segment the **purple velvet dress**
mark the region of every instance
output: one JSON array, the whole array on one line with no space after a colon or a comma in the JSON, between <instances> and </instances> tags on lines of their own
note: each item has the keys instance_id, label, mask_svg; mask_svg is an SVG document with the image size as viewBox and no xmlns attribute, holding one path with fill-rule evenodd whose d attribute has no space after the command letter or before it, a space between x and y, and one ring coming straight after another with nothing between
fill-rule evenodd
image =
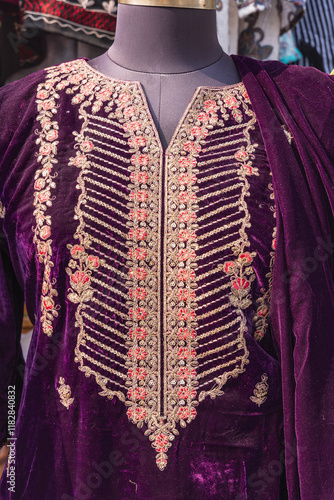
<instances>
[{"instance_id":1,"label":"purple velvet dress","mask_svg":"<svg viewBox=\"0 0 334 500\"><path fill-rule=\"evenodd\" d=\"M250 60L237 58L244 83L221 88L197 89L166 151L163 150L141 86L137 83L109 79L80 60L42 71L1 89L2 116L0 158L1 265L0 269L1 439L8 437L14 451L0 484L0 499L84 500L166 499L276 500L285 498L284 476L288 479L289 500L314 500L308 485L305 442L312 439L313 411L302 408L305 392L314 390L317 377L328 382L333 345L327 342L317 374L304 349L299 351L293 337L313 326L310 310L314 273L295 281L289 278L318 241L301 218L307 210L307 198L299 196L306 182L291 165L307 165L308 158L298 163L298 132L265 96L259 105L264 86L255 76L261 65L249 72ZM22 391L23 363L18 345L22 299L22 292L35 327L27 360ZM17 424L7 430L7 386L16 386ZM333 223L326 215L322 221L308 220L323 236ZM328 400L318 408L327 425L332 414ZM330 500L331 480L322 481L322 500ZM331 313L316 312L318 325L330 323ZM330 198L330 171L321 176ZM267 130L260 109L271 108ZM328 202L319 198L318 209L330 214ZM267 68L277 75L286 67L273 63ZM282 200L287 185L295 188L294 195ZM319 439L325 433L321 422L313 434ZM322 290L317 276L318 299L328 300ZM325 446L330 450L334 438L328 434ZM296 241L289 239L291 232L301 231ZM289 168L291 178L288 182L284 168ZM320 265L331 266L329 256Z\"/></svg>"}]
</instances>

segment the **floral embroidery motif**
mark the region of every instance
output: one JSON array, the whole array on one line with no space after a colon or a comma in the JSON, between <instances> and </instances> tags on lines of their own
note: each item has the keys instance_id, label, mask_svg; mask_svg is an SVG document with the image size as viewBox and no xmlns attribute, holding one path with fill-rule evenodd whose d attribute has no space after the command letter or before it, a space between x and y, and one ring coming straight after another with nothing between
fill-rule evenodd
<instances>
[{"instance_id":1,"label":"floral embroidery motif","mask_svg":"<svg viewBox=\"0 0 334 500\"><path fill-rule=\"evenodd\" d=\"M250 293L251 282L255 280L255 274L252 267L252 262L257 253L244 252L239 254L238 258L234 261L228 261L222 266L225 273L231 276L231 287L230 302L235 308L245 309L252 304Z\"/></svg>"},{"instance_id":2,"label":"floral embroidery motif","mask_svg":"<svg viewBox=\"0 0 334 500\"><path fill-rule=\"evenodd\" d=\"M75 316L78 333L75 360L87 377L93 375L101 390L99 394L110 399L116 396L126 405L129 420L144 430L156 452L156 463L161 471L166 467L168 451L180 429L195 420L198 403L208 397L214 398L223 394L222 388L229 378L244 372L249 357L244 334L248 329L244 312L250 301L250 288L255 276L252 264L256 253L247 250L249 243L246 232L251 222L245 198L249 195L248 176L260 175L253 162L256 145L250 142L249 131L257 120L250 110L248 123L243 124L242 102L248 100L243 86L218 91L200 89L192 100L164 157L142 90L137 84L107 79L90 69L88 63L80 62L61 64L56 91L64 90L78 107L82 125L81 132L74 132L77 150L68 164L79 171L77 185L79 193L75 214L78 225L74 238L78 242L67 245L70 257L67 269L69 283L68 298L75 307ZM199 159L212 133L232 115L239 138L233 142L232 162L234 185L225 189L234 189L238 214L238 240L232 244L232 258L222 264L226 286L230 288L230 325L238 325L234 340L223 332L217 332L218 348L204 350L205 342L198 334L198 322L205 314L198 310L197 290L199 239L198 196L200 172ZM207 352L223 352L222 362L207 369ZM105 240L106 235L120 236L110 244ZM213 140L209 140L210 148L218 147ZM105 192L115 195L117 203L109 196ZM111 225L110 218L119 224ZM216 310L223 311L225 304Z\"/></svg>"},{"instance_id":3,"label":"floral embroidery motif","mask_svg":"<svg viewBox=\"0 0 334 500\"><path fill-rule=\"evenodd\" d=\"M37 161L42 167L36 171L34 187L34 213L36 224L34 228L34 243L36 244L39 261L44 265L44 272L41 295L41 315L40 319L44 333L51 337L53 331L53 319L58 316L59 306L55 301L58 293L54 286L56 281L52 279L52 269L54 265L52 259L51 216L47 215L47 210L51 207L53 202L52 191L56 186L55 181L57 173L53 173L57 160L58 133L59 127L54 118L57 111L56 101L59 97L54 88L57 73L50 67L46 82L39 84L37 90L36 101L38 113L37 119L40 123L41 129L35 132L38 136L36 143L38 147Z\"/></svg>"},{"instance_id":4,"label":"floral embroidery motif","mask_svg":"<svg viewBox=\"0 0 334 500\"><path fill-rule=\"evenodd\" d=\"M70 386L65 384L65 380L62 376L59 379L59 387L57 387L57 390L59 394L60 398L60 402L68 409L75 399L71 397L71 390Z\"/></svg>"},{"instance_id":5,"label":"floral embroidery motif","mask_svg":"<svg viewBox=\"0 0 334 500\"><path fill-rule=\"evenodd\" d=\"M268 280L268 289L261 288L262 296L257 299L258 306L256 312L253 317L253 321L255 326L254 339L259 342L264 336L267 330L269 321L270 311L270 302L272 286L273 276L273 271L275 256L277 229L275 224L273 231L272 238L272 243L270 255L270 262L269 267L270 269L266 276ZM270 183L269 188L271 191L270 197L273 201L274 199L273 187ZM274 219L276 219L276 211L275 206L272 206L271 209L272 210Z\"/></svg>"},{"instance_id":6,"label":"floral embroidery motif","mask_svg":"<svg viewBox=\"0 0 334 500\"><path fill-rule=\"evenodd\" d=\"M6 210L1 201L0 202L0 218L2 218L2 220L5 216Z\"/></svg>"},{"instance_id":7,"label":"floral embroidery motif","mask_svg":"<svg viewBox=\"0 0 334 500\"><path fill-rule=\"evenodd\" d=\"M268 376L265 372L261 377L261 382L257 383L254 390L253 391L254 396L250 396L250 400L257 404L259 407L267 400L267 396L269 388L269 384L267 383L268 379Z\"/></svg>"}]
</instances>

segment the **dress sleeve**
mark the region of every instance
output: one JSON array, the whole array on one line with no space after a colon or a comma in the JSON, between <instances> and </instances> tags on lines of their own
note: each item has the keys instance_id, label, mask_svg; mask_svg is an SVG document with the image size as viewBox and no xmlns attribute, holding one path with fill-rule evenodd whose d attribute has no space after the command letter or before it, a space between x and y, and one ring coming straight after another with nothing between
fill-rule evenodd
<instances>
[{"instance_id":1,"label":"dress sleeve","mask_svg":"<svg viewBox=\"0 0 334 500\"><path fill-rule=\"evenodd\" d=\"M8 399L8 391L14 391L15 395L15 410L16 416L18 411L23 383L24 367L24 361L21 348L20 341L23 313L23 294L16 278L10 258L6 238L2 231L2 222L0 219L0 447L3 444L8 436L8 412L9 408Z\"/></svg>"},{"instance_id":2,"label":"dress sleeve","mask_svg":"<svg viewBox=\"0 0 334 500\"><path fill-rule=\"evenodd\" d=\"M10 397L15 392L15 413L17 418L23 384L24 372L24 361L20 341L23 316L23 303L24 272L16 256L16 242L12 222L18 218L11 201L13 186L21 177L12 180L12 173L21 154L22 146L26 138L25 131L29 129L30 123L33 119L32 107L32 90L36 85L36 76L6 85L0 89L0 446L4 443L7 438L12 436L8 432L9 415L13 413L13 406L9 406L8 391L11 390ZM15 389L9 387L15 385Z\"/></svg>"}]
</instances>

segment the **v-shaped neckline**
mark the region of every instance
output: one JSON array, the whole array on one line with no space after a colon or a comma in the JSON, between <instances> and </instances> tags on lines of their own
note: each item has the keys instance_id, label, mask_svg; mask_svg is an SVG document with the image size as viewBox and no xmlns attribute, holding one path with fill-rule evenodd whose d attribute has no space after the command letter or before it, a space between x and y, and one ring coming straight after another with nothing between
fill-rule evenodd
<instances>
[{"instance_id":1,"label":"v-shaped neckline","mask_svg":"<svg viewBox=\"0 0 334 500\"><path fill-rule=\"evenodd\" d=\"M242 81L230 85L214 86L205 85L196 87L185 110L177 124L169 142L168 143L166 148L163 147L162 141L151 110L148 103L148 98L142 84L139 80L125 80L114 78L103 73L90 65L87 59L83 58L82 61L88 69L95 73L101 78L115 84L125 85L128 84L136 85L140 94L141 95L147 116L155 136L161 156L166 157L173 145L180 129L186 120L190 110L196 101L199 95L203 91L219 91L245 87Z\"/></svg>"}]
</instances>

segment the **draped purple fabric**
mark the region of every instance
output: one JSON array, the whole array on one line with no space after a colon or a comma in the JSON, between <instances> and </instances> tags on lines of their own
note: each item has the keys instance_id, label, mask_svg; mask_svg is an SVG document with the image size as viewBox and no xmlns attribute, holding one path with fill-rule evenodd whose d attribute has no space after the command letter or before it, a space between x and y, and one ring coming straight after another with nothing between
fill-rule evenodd
<instances>
[{"instance_id":1,"label":"draped purple fabric","mask_svg":"<svg viewBox=\"0 0 334 500\"><path fill-rule=\"evenodd\" d=\"M198 89L167 151L162 152L142 91L136 82L118 82L104 77L81 60L37 73L1 89L1 107L0 170L1 281L0 298L1 440L11 436L7 428L7 386L16 386L15 493L9 489L10 468L0 481L0 499L94 500L143 499L306 500L334 498L331 456L333 449L333 247L333 141L331 128L334 79L317 71L234 57L244 83L225 89ZM23 366L19 344L22 298L22 289L29 314L35 325L21 393ZM168 234L170 258L164 261L156 241L157 204L163 194L167 198L165 225L159 235ZM157 305L160 292L167 312L166 328ZM166 336L168 340L160 350L154 350L155 341ZM154 279L162 269L163 286L156 288ZM157 369L151 351L166 363ZM176 222L180 221L180 243L175 243ZM155 377L160 378L159 392L154 385ZM277 243L271 241L277 224ZM157 168L166 161L166 172ZM173 333L177 321L181 328Z\"/></svg>"},{"instance_id":2,"label":"draped purple fabric","mask_svg":"<svg viewBox=\"0 0 334 500\"><path fill-rule=\"evenodd\" d=\"M252 60L233 57L248 91L261 128L272 172L278 219L278 232L271 306L271 321L279 352L282 371L284 422L289 499L332 498L334 493L333 468L332 460L334 448L334 374L333 370L334 338L333 254L334 242L333 226L334 190L334 141L332 121L333 117L334 83L333 78L313 69L287 67L279 63L271 62L260 64ZM286 144L282 124L289 129L293 137L293 148ZM291 444L297 442L297 462L290 453Z\"/></svg>"}]
</instances>

